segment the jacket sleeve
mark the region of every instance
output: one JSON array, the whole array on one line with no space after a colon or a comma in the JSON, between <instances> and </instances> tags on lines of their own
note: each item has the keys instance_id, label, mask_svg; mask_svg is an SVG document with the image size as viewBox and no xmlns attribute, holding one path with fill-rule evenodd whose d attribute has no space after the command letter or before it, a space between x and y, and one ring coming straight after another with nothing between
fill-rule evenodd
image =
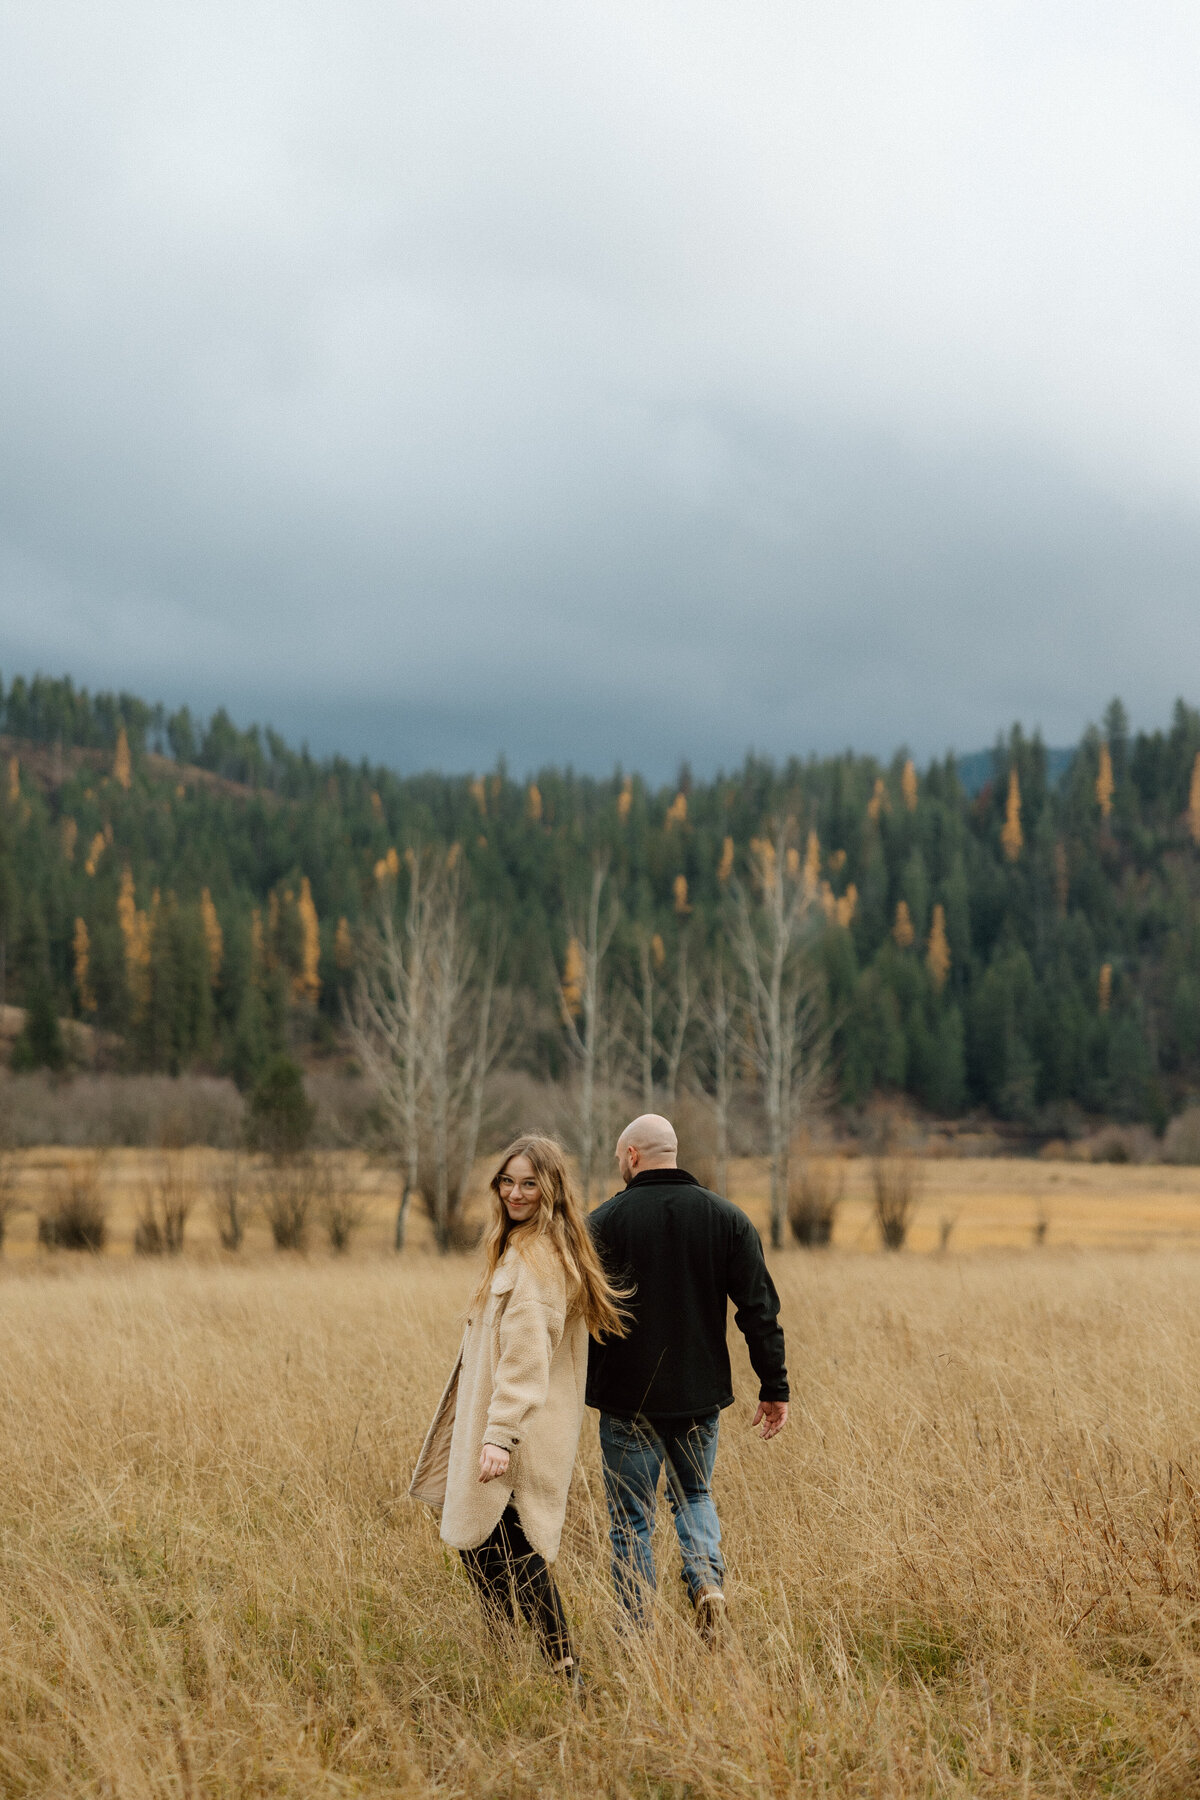
<instances>
[{"instance_id":1,"label":"jacket sleeve","mask_svg":"<svg viewBox=\"0 0 1200 1800\"><path fill-rule=\"evenodd\" d=\"M523 1259L499 1322L499 1351L482 1442L510 1451L519 1447L527 1420L546 1400L549 1390L550 1364L565 1329L565 1282L541 1278Z\"/></svg>"},{"instance_id":2,"label":"jacket sleeve","mask_svg":"<svg viewBox=\"0 0 1200 1800\"><path fill-rule=\"evenodd\" d=\"M784 1335L778 1321L779 1297L766 1265L760 1238L747 1218L738 1222L731 1246L728 1276L728 1292L735 1305L735 1322L746 1341L751 1362L760 1382L759 1399L765 1401L787 1401L790 1396L785 1359Z\"/></svg>"}]
</instances>

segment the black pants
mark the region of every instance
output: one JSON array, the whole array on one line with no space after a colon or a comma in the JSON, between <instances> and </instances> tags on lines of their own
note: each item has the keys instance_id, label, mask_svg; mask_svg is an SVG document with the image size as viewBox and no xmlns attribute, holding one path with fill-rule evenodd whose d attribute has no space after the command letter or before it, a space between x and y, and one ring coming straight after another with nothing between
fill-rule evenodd
<instances>
[{"instance_id":1,"label":"black pants","mask_svg":"<svg viewBox=\"0 0 1200 1800\"><path fill-rule=\"evenodd\" d=\"M522 1614L536 1633L548 1658L557 1666L573 1657L560 1595L545 1560L528 1542L515 1507L510 1503L490 1536L479 1546L459 1552L466 1568L481 1597L485 1613L493 1625L514 1622L513 1589Z\"/></svg>"}]
</instances>

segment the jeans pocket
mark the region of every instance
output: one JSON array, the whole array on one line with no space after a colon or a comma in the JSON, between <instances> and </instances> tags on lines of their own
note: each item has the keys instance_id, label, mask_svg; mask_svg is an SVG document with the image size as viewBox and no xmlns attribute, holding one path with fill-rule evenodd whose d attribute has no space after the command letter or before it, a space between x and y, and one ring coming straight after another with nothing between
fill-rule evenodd
<instances>
[{"instance_id":1,"label":"jeans pocket","mask_svg":"<svg viewBox=\"0 0 1200 1800\"><path fill-rule=\"evenodd\" d=\"M617 1415L603 1415L600 1422L600 1436L602 1442L606 1441L624 1450L644 1450L650 1447L653 1441L651 1434L636 1419Z\"/></svg>"},{"instance_id":2,"label":"jeans pocket","mask_svg":"<svg viewBox=\"0 0 1200 1800\"><path fill-rule=\"evenodd\" d=\"M694 1420L691 1429L700 1442L706 1447L711 1444L718 1434L720 1422L720 1411L719 1410Z\"/></svg>"}]
</instances>

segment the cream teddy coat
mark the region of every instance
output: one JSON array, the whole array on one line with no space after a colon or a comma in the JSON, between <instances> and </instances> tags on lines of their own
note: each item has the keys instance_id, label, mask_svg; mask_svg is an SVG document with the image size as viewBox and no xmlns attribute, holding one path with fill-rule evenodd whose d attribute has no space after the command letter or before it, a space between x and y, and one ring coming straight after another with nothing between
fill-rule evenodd
<instances>
[{"instance_id":1,"label":"cream teddy coat","mask_svg":"<svg viewBox=\"0 0 1200 1800\"><path fill-rule=\"evenodd\" d=\"M490 1535L511 1499L529 1542L549 1562L557 1555L583 1414L589 1338L581 1312L568 1313L565 1270L553 1249L535 1242L522 1251L511 1240L493 1276L483 1304L473 1304L456 1362L428 1432L410 1484L410 1495L441 1510L441 1539L458 1550L476 1547ZM485 1442L510 1451L508 1474L483 1484L479 1480L480 1451Z\"/></svg>"}]
</instances>

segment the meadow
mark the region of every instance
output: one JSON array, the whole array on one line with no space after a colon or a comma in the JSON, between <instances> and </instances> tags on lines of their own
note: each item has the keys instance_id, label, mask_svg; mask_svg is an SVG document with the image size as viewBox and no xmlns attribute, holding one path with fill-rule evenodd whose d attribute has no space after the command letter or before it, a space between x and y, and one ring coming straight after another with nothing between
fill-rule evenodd
<instances>
[{"instance_id":1,"label":"meadow","mask_svg":"<svg viewBox=\"0 0 1200 1800\"><path fill-rule=\"evenodd\" d=\"M592 1684L584 1709L560 1692L524 1636L492 1646L462 1574L404 1488L421 1436L455 1348L472 1265L413 1244L403 1257L383 1254L392 1200L382 1174L360 1167L378 1197L349 1257L277 1255L256 1238L237 1259L216 1252L198 1208L191 1251L175 1260L126 1256L116 1210L113 1249L100 1258L33 1251L20 1214L0 1281L0 1619L0 1794L127 1797L493 1795L1193 1795L1200 1787L1200 1392L1200 1256L1191 1244L1198 1204L1186 1170L937 1164L910 1251L872 1250L853 1186L831 1252L775 1255L793 1380L793 1421L770 1447L748 1432L754 1385L743 1355L734 1354L739 1404L724 1416L717 1485L730 1567L731 1634L719 1656L699 1645L682 1599L669 1526L660 1530L661 1608L653 1636L632 1646L619 1635L610 1593L593 1415L587 1420L559 1571ZM927 1254L943 1204L958 1201L950 1254ZM104 1172L114 1196L142 1165L113 1158ZM1141 1248L1096 1248L1101 1232L1138 1229ZM1037 1249L1029 1227L1052 1189L1051 1226ZM47 1175L46 1153L22 1171L29 1185Z\"/></svg>"},{"instance_id":2,"label":"meadow","mask_svg":"<svg viewBox=\"0 0 1200 1800\"><path fill-rule=\"evenodd\" d=\"M978 1156L918 1159L918 1202L907 1242L917 1252L936 1250L944 1239L951 1252L1025 1247L1200 1250L1200 1167ZM223 1175L237 1162L250 1208L244 1256L268 1254L271 1236L253 1202L254 1183L266 1173L266 1160L214 1149L194 1149L170 1154L135 1147L96 1152L49 1147L8 1154L16 1206L4 1239L5 1258L19 1265L38 1254L36 1218L67 1179L83 1170L93 1177L108 1219L107 1257L132 1254L137 1217L167 1168L174 1165L193 1195L185 1236L188 1253L205 1259L221 1248L211 1203ZM355 1150L319 1157L362 1217L352 1240L360 1255L390 1255L401 1180L393 1166ZM871 1195L871 1161L863 1156L844 1161L845 1193L833 1230L834 1248L867 1252L879 1245ZM765 1159L737 1158L731 1164L730 1196L747 1211L765 1237L768 1219L768 1174ZM418 1205L413 1204L407 1242L418 1253L432 1249L432 1234ZM481 1193L493 1165L481 1159L473 1186ZM314 1215L310 1235L316 1252L323 1234ZM597 1198L611 1190L601 1183Z\"/></svg>"}]
</instances>

